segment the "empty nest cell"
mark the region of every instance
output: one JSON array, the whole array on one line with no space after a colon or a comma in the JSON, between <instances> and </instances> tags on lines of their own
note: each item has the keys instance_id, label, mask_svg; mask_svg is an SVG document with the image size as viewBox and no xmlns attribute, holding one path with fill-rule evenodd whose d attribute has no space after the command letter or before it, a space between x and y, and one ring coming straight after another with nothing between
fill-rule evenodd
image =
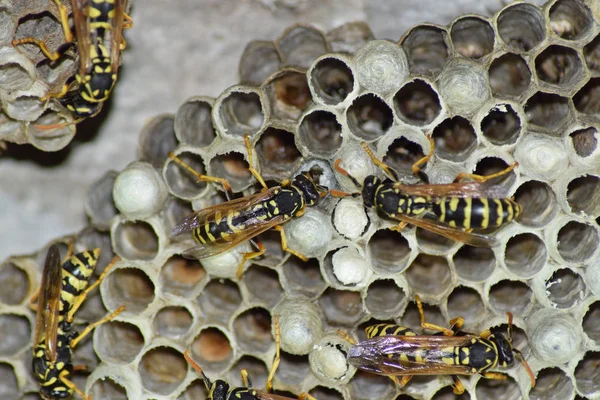
<instances>
[{"instance_id":1,"label":"empty nest cell","mask_svg":"<svg viewBox=\"0 0 600 400\"><path fill-rule=\"evenodd\" d=\"M281 37L277 41L276 46L283 64L289 66L294 66L308 69L315 59L327 52L328 48L325 38L322 32L315 28L310 26L299 25L295 25L285 31Z\"/></svg>"},{"instance_id":2,"label":"empty nest cell","mask_svg":"<svg viewBox=\"0 0 600 400\"><path fill-rule=\"evenodd\" d=\"M168 395L174 392L184 380L186 376L188 367L183 355L176 350L170 347L155 347L144 354L138 366L138 370L141 380L142 386L150 392L160 395Z\"/></svg>"},{"instance_id":3,"label":"empty nest cell","mask_svg":"<svg viewBox=\"0 0 600 400\"><path fill-rule=\"evenodd\" d=\"M148 261L154 259L158 253L159 242L157 234L154 229L149 223L142 221L128 221L124 220L117 223L112 232L111 236L114 249L117 255L127 260L133 260Z\"/></svg>"},{"instance_id":4,"label":"empty nest cell","mask_svg":"<svg viewBox=\"0 0 600 400\"><path fill-rule=\"evenodd\" d=\"M0 362L0 391L8 398L18 398L19 394L19 388L17 382L17 377L14 369L12 365L4 362Z\"/></svg>"},{"instance_id":5,"label":"empty nest cell","mask_svg":"<svg viewBox=\"0 0 600 400\"><path fill-rule=\"evenodd\" d=\"M279 70L280 66L280 58L273 42L269 41L264 41L254 40L247 44L241 57L239 65L239 76L242 83L253 85L260 85L270 76Z\"/></svg>"},{"instance_id":6,"label":"empty nest cell","mask_svg":"<svg viewBox=\"0 0 600 400\"><path fill-rule=\"evenodd\" d=\"M595 39L585 46L583 50L584 56L589 70L596 73L600 72L600 34Z\"/></svg>"},{"instance_id":7,"label":"empty nest cell","mask_svg":"<svg viewBox=\"0 0 600 400\"><path fill-rule=\"evenodd\" d=\"M540 181L531 180L525 182L516 190L514 198L516 202L522 205L527 205L518 219L519 223L527 226L536 227L541 227L551 222L558 212L558 206L555 193L548 184Z\"/></svg>"},{"instance_id":8,"label":"empty nest cell","mask_svg":"<svg viewBox=\"0 0 600 400\"><path fill-rule=\"evenodd\" d=\"M330 112L323 110L314 110L305 115L301 121L298 129L297 140L314 155L325 158L333 156L341 146L342 142L342 127L338 121L336 115Z\"/></svg>"},{"instance_id":9,"label":"empty nest cell","mask_svg":"<svg viewBox=\"0 0 600 400\"><path fill-rule=\"evenodd\" d=\"M282 266L283 275L285 279L284 287L288 293L307 296L313 298L319 297L322 292L326 288L326 284L321 274L319 263L317 259L311 258L306 263L295 256L291 256Z\"/></svg>"},{"instance_id":10,"label":"empty nest cell","mask_svg":"<svg viewBox=\"0 0 600 400\"><path fill-rule=\"evenodd\" d=\"M402 87L394 96L394 107L399 118L407 124L418 126L424 126L429 124L435 120L441 112L441 107L439 95L431 85L425 81L420 79L415 79Z\"/></svg>"},{"instance_id":11,"label":"empty nest cell","mask_svg":"<svg viewBox=\"0 0 600 400\"><path fill-rule=\"evenodd\" d=\"M100 359L109 364L127 364L133 361L142 350L145 344L144 338L138 326L133 324L119 321L109 321L97 327L94 332L95 349Z\"/></svg>"},{"instance_id":12,"label":"empty nest cell","mask_svg":"<svg viewBox=\"0 0 600 400\"><path fill-rule=\"evenodd\" d=\"M442 296L449 288L452 281L452 276L448 262L445 257L433 256L426 254L419 254L415 260L411 264L405 273L405 276L410 286L418 294L425 296Z\"/></svg>"},{"instance_id":13,"label":"empty nest cell","mask_svg":"<svg viewBox=\"0 0 600 400\"><path fill-rule=\"evenodd\" d=\"M478 380L475 389L477 398L486 399L500 398L507 399L517 399L522 398L522 393L521 393L518 385L512 377L508 376L506 380L497 380L481 378Z\"/></svg>"},{"instance_id":14,"label":"empty nest cell","mask_svg":"<svg viewBox=\"0 0 600 400\"><path fill-rule=\"evenodd\" d=\"M456 20L452 25L450 34L455 50L463 56L467 58L478 59L489 54L493 51L495 36L494 30L488 21L479 17L464 17Z\"/></svg>"},{"instance_id":15,"label":"empty nest cell","mask_svg":"<svg viewBox=\"0 0 600 400\"><path fill-rule=\"evenodd\" d=\"M244 368L248 372L253 387L258 388L265 388L267 378L269 372L264 362L252 356L246 355L238 360L231 368L228 373L227 381L232 385L239 386L244 386L241 377L241 372Z\"/></svg>"},{"instance_id":16,"label":"empty nest cell","mask_svg":"<svg viewBox=\"0 0 600 400\"><path fill-rule=\"evenodd\" d=\"M214 121L218 128L222 124L223 130L229 134L240 137L247 134L252 135L258 132L264 124L265 116L263 111L264 107L261 97L255 89L250 87L234 87L224 93L216 102L213 111L213 120L217 114L220 122Z\"/></svg>"},{"instance_id":17,"label":"empty nest cell","mask_svg":"<svg viewBox=\"0 0 600 400\"><path fill-rule=\"evenodd\" d=\"M503 314L508 311L512 313L516 316L522 315L530 306L533 299L533 293L530 287L523 282L506 279L501 281L500 281L490 287L488 296L490 306L499 314Z\"/></svg>"},{"instance_id":18,"label":"empty nest cell","mask_svg":"<svg viewBox=\"0 0 600 400\"><path fill-rule=\"evenodd\" d=\"M329 287L319 299L319 303L322 309L326 319L331 326L339 326L352 327L360 321L364 315L361 305L361 296L359 292L333 289ZM377 291L377 287L372 289Z\"/></svg>"},{"instance_id":19,"label":"empty nest cell","mask_svg":"<svg viewBox=\"0 0 600 400\"><path fill-rule=\"evenodd\" d=\"M567 98L554 94L539 92L528 99L525 105L525 111L528 118L528 122L551 134L556 135L560 134L563 130L565 125L569 118L569 107Z\"/></svg>"},{"instance_id":20,"label":"empty nest cell","mask_svg":"<svg viewBox=\"0 0 600 400\"><path fill-rule=\"evenodd\" d=\"M32 335L32 328L29 319L22 315L7 313L2 313L0 316L0 332L2 332L3 339L0 343L0 357L13 357L30 345L30 339Z\"/></svg>"},{"instance_id":21,"label":"empty nest cell","mask_svg":"<svg viewBox=\"0 0 600 400\"><path fill-rule=\"evenodd\" d=\"M424 149L418 144L409 140L405 137L401 137L394 140L388 147L383 159L386 164L393 168L396 173L407 176L413 176L412 168L413 164L423 157L425 154Z\"/></svg>"},{"instance_id":22,"label":"empty nest cell","mask_svg":"<svg viewBox=\"0 0 600 400\"><path fill-rule=\"evenodd\" d=\"M189 298L193 296L199 289L200 284L206 276L206 272L198 261L186 259L180 256L176 255L167 260L167 262L162 266L159 277L163 292L172 295Z\"/></svg>"},{"instance_id":23,"label":"empty nest cell","mask_svg":"<svg viewBox=\"0 0 600 400\"><path fill-rule=\"evenodd\" d=\"M466 245L464 245L453 255L453 261L457 275L462 279L473 282L484 282L494 271L496 264L496 260L494 252L491 249L482 247L478 248Z\"/></svg>"},{"instance_id":24,"label":"empty nest cell","mask_svg":"<svg viewBox=\"0 0 600 400\"><path fill-rule=\"evenodd\" d=\"M273 341L271 334L271 315L267 309L260 307L256 307L247 310L236 316L233 322L233 329L236 339L236 346L243 351L254 353L265 353L271 348Z\"/></svg>"},{"instance_id":25,"label":"empty nest cell","mask_svg":"<svg viewBox=\"0 0 600 400\"><path fill-rule=\"evenodd\" d=\"M465 161L477 146L477 138L474 128L468 120L458 116L444 121L433 129L433 137L435 141L436 153L440 158L456 162Z\"/></svg>"},{"instance_id":26,"label":"empty nest cell","mask_svg":"<svg viewBox=\"0 0 600 400\"><path fill-rule=\"evenodd\" d=\"M557 248L560 255L565 261L573 263L584 263L594 255L599 247L600 239L597 228L589 224L573 221L569 221L559 230L556 241L558 242Z\"/></svg>"},{"instance_id":27,"label":"empty nest cell","mask_svg":"<svg viewBox=\"0 0 600 400\"><path fill-rule=\"evenodd\" d=\"M600 301L597 301L589 305L588 310L584 316L582 324L583 330L588 337L589 338L594 341L596 345L600 345L600 326L597 322L600 317Z\"/></svg>"},{"instance_id":28,"label":"empty nest cell","mask_svg":"<svg viewBox=\"0 0 600 400\"><path fill-rule=\"evenodd\" d=\"M202 368L208 371L219 373L227 368L230 364L233 358L233 349L229 338L220 328L214 327L205 327L195 338L191 346L192 358L197 361Z\"/></svg>"},{"instance_id":29,"label":"empty nest cell","mask_svg":"<svg viewBox=\"0 0 600 400\"><path fill-rule=\"evenodd\" d=\"M561 369L554 367L556 368L545 368L538 372L536 378L536 385L529 393L529 398L533 400L541 400L551 398L570 398L574 389L573 383L569 376L563 371Z\"/></svg>"},{"instance_id":30,"label":"empty nest cell","mask_svg":"<svg viewBox=\"0 0 600 400\"><path fill-rule=\"evenodd\" d=\"M384 274L401 273L408 265L409 258L411 251L408 241L401 233L387 229L383 229L377 231L369 240L367 246L368 255L370 256L372 266L375 271Z\"/></svg>"},{"instance_id":31,"label":"empty nest cell","mask_svg":"<svg viewBox=\"0 0 600 400\"><path fill-rule=\"evenodd\" d=\"M437 75L442 69L449 55L449 50L447 42L447 32L439 27L424 25L417 25L410 30L407 35L400 40L400 44L406 53L408 58L411 73L419 75L419 74L432 77Z\"/></svg>"},{"instance_id":32,"label":"empty nest cell","mask_svg":"<svg viewBox=\"0 0 600 400\"><path fill-rule=\"evenodd\" d=\"M290 68L279 71L268 79L262 87L269 100L271 114L271 120L286 120L297 121L301 114L308 106L312 100L306 74L298 70Z\"/></svg>"},{"instance_id":33,"label":"empty nest cell","mask_svg":"<svg viewBox=\"0 0 600 400\"><path fill-rule=\"evenodd\" d=\"M546 294L553 307L563 309L572 307L580 303L587 295L587 289L582 277L574 270L566 268L562 268L555 271L550 278L546 280L545 284L546 290Z\"/></svg>"},{"instance_id":34,"label":"empty nest cell","mask_svg":"<svg viewBox=\"0 0 600 400\"><path fill-rule=\"evenodd\" d=\"M447 300L447 306L448 316L451 318L455 318L459 316L463 317L467 326L477 326L481 319L486 313L486 309L480 294L474 289L464 286L458 286L452 291Z\"/></svg>"},{"instance_id":35,"label":"empty nest cell","mask_svg":"<svg viewBox=\"0 0 600 400\"><path fill-rule=\"evenodd\" d=\"M594 115L598 114L600 111L600 78L591 78L575 95L573 98L573 102L577 111L583 114Z\"/></svg>"},{"instance_id":36,"label":"empty nest cell","mask_svg":"<svg viewBox=\"0 0 600 400\"><path fill-rule=\"evenodd\" d=\"M115 309L123 305L127 306L125 313L129 313L135 315L142 313L154 301L155 295L155 285L145 272L137 268L126 268L113 269L101 285L104 301L109 309Z\"/></svg>"},{"instance_id":37,"label":"empty nest cell","mask_svg":"<svg viewBox=\"0 0 600 400\"><path fill-rule=\"evenodd\" d=\"M528 279L534 277L545 265L548 258L548 253L544 241L538 236L532 233L524 232L513 236L506 242L504 261L509 271L520 277Z\"/></svg>"},{"instance_id":38,"label":"empty nest cell","mask_svg":"<svg viewBox=\"0 0 600 400\"><path fill-rule=\"evenodd\" d=\"M154 117L150 122L146 124L139 137L139 153L141 161L145 161L151 164L156 168L160 168L168 157L168 153L174 151L178 144L175 131L175 116L168 114Z\"/></svg>"},{"instance_id":39,"label":"empty nest cell","mask_svg":"<svg viewBox=\"0 0 600 400\"><path fill-rule=\"evenodd\" d=\"M576 366L574 375L575 379L575 383L579 393L585 396L591 396L596 395L598 391L598 387L597 383L600 378L600 352L588 351Z\"/></svg>"},{"instance_id":40,"label":"empty nest cell","mask_svg":"<svg viewBox=\"0 0 600 400\"><path fill-rule=\"evenodd\" d=\"M365 94L356 98L347 110L346 118L350 131L360 139L368 141L373 141L385 135L393 123L393 114L392 110L383 99L374 94Z\"/></svg>"},{"instance_id":41,"label":"empty nest cell","mask_svg":"<svg viewBox=\"0 0 600 400\"><path fill-rule=\"evenodd\" d=\"M579 157L584 158L588 157L594 153L598 149L598 129L594 127L589 127L583 129L577 130L573 132L569 135L573 148L575 152Z\"/></svg>"},{"instance_id":42,"label":"empty nest cell","mask_svg":"<svg viewBox=\"0 0 600 400\"><path fill-rule=\"evenodd\" d=\"M577 40L586 36L593 27L594 21L591 11L586 5L581 2L572 0L559 0L553 4L549 11L549 26L556 35L567 40Z\"/></svg>"},{"instance_id":43,"label":"empty nest cell","mask_svg":"<svg viewBox=\"0 0 600 400\"><path fill-rule=\"evenodd\" d=\"M572 211L576 214L585 214L594 217L600 214L600 177L593 175L584 175L574 179L568 184L567 191L567 200Z\"/></svg>"},{"instance_id":44,"label":"empty nest cell","mask_svg":"<svg viewBox=\"0 0 600 400\"><path fill-rule=\"evenodd\" d=\"M246 288L251 296L247 300L251 302L262 302L267 306L272 307L279 302L283 294L283 290L277 272L268 268L255 265L251 265L245 272L243 278Z\"/></svg>"},{"instance_id":45,"label":"empty nest cell","mask_svg":"<svg viewBox=\"0 0 600 400\"><path fill-rule=\"evenodd\" d=\"M483 135L492 143L496 145L514 144L518 139L522 131L521 117L510 104L502 104L494 107L490 111L482 120L480 125Z\"/></svg>"},{"instance_id":46,"label":"empty nest cell","mask_svg":"<svg viewBox=\"0 0 600 400\"><path fill-rule=\"evenodd\" d=\"M498 14L497 21L497 28L500 37L511 50L518 53L527 52L534 48L544 40L546 30L544 17L540 9L536 6L531 4L524 3L510 6L505 8Z\"/></svg>"},{"instance_id":47,"label":"empty nest cell","mask_svg":"<svg viewBox=\"0 0 600 400\"><path fill-rule=\"evenodd\" d=\"M266 177L276 177L282 179L289 177L289 171L294 170L301 158L301 154L295 144L295 138L294 134L285 130L269 127L261 135L255 147L261 167L261 173Z\"/></svg>"},{"instance_id":48,"label":"empty nest cell","mask_svg":"<svg viewBox=\"0 0 600 400\"><path fill-rule=\"evenodd\" d=\"M109 377L104 377L95 381L91 387L89 394L90 393L93 399L105 399L103 398L114 400L128 400L128 395L126 389L117 383Z\"/></svg>"},{"instance_id":49,"label":"empty nest cell","mask_svg":"<svg viewBox=\"0 0 600 400\"><path fill-rule=\"evenodd\" d=\"M342 59L332 56L319 59L312 67L310 73L311 84L314 91L314 96L325 104L330 105L336 105L343 102L350 93L354 91L355 81L353 72L349 65Z\"/></svg>"},{"instance_id":50,"label":"empty nest cell","mask_svg":"<svg viewBox=\"0 0 600 400\"><path fill-rule=\"evenodd\" d=\"M26 271L20 268L13 262L8 261L0 265L0 303L8 305L16 305L20 304L26 300L31 286L30 279Z\"/></svg>"},{"instance_id":51,"label":"empty nest cell","mask_svg":"<svg viewBox=\"0 0 600 400\"><path fill-rule=\"evenodd\" d=\"M282 350L281 354L281 358L279 367L276 372L276 381L285 382L289 385L299 386L304 380L306 376L310 374L310 366L308 356L302 356L290 354Z\"/></svg>"},{"instance_id":52,"label":"empty nest cell","mask_svg":"<svg viewBox=\"0 0 600 400\"><path fill-rule=\"evenodd\" d=\"M237 284L230 280L224 279L213 279L205 286L197 300L204 314L213 320L218 320L226 324L230 318L241 303L242 297L240 290Z\"/></svg>"},{"instance_id":53,"label":"empty nest cell","mask_svg":"<svg viewBox=\"0 0 600 400\"><path fill-rule=\"evenodd\" d=\"M378 318L387 318L390 316L395 316L400 314L400 312L405 305L406 298L406 294L402 288L393 280L389 279L384 279L380 280L377 280L371 283L368 288L365 300L365 307L373 317Z\"/></svg>"},{"instance_id":54,"label":"empty nest cell","mask_svg":"<svg viewBox=\"0 0 600 400\"><path fill-rule=\"evenodd\" d=\"M491 64L489 68L489 82L493 95L499 97L518 97L527 91L532 81L532 74L525 60L521 55L513 53L506 53L495 59Z\"/></svg>"},{"instance_id":55,"label":"empty nest cell","mask_svg":"<svg viewBox=\"0 0 600 400\"><path fill-rule=\"evenodd\" d=\"M175 122L174 127L177 138L180 142L197 147L205 147L211 144L216 137L216 133L211 119L212 107L214 102L212 99L203 97L194 97L187 100L184 104L180 106L175 117Z\"/></svg>"},{"instance_id":56,"label":"empty nest cell","mask_svg":"<svg viewBox=\"0 0 600 400\"><path fill-rule=\"evenodd\" d=\"M226 179L234 192L239 192L248 187L255 180L248 169L248 163L242 153L235 151L230 151L225 153L215 155L209 162L209 175Z\"/></svg>"},{"instance_id":57,"label":"empty nest cell","mask_svg":"<svg viewBox=\"0 0 600 400\"><path fill-rule=\"evenodd\" d=\"M154 317L153 326L153 331L157 336L170 337L176 339L180 338L187 334L192 326L193 320L193 315L187 308L179 306L168 306L159 310Z\"/></svg>"},{"instance_id":58,"label":"empty nest cell","mask_svg":"<svg viewBox=\"0 0 600 400\"><path fill-rule=\"evenodd\" d=\"M375 398L383 399L392 397L396 390L395 385L388 377L372 374L362 371L357 371L357 372L350 382L350 398L357 400L369 400Z\"/></svg>"},{"instance_id":59,"label":"empty nest cell","mask_svg":"<svg viewBox=\"0 0 600 400\"><path fill-rule=\"evenodd\" d=\"M578 84L583 78L585 71L582 66L582 62L576 50L568 47L557 45L551 45L545 49L536 57L535 62L536 73L538 78L545 83L559 87L564 90L570 90Z\"/></svg>"}]
</instances>

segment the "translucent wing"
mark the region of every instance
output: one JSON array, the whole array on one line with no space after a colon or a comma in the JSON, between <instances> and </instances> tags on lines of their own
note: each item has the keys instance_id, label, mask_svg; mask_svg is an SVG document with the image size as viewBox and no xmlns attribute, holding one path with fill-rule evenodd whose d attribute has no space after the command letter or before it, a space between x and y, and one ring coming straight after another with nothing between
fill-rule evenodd
<instances>
[{"instance_id":1,"label":"translucent wing","mask_svg":"<svg viewBox=\"0 0 600 400\"><path fill-rule=\"evenodd\" d=\"M172 229L171 234L175 236L202 226L207 222L215 220L215 215L220 212L221 214L225 215L229 212L234 212L251 207L273 196L276 187L251 195L229 201L197 211L189 215L181 221Z\"/></svg>"},{"instance_id":2,"label":"translucent wing","mask_svg":"<svg viewBox=\"0 0 600 400\"><path fill-rule=\"evenodd\" d=\"M108 52L109 51L111 59L111 69L115 74L119 67L119 61L122 39L123 24L127 0L115 0L115 4L114 15L111 21L111 31L106 33L111 37L106 36L105 46L109 46Z\"/></svg>"},{"instance_id":3,"label":"translucent wing","mask_svg":"<svg viewBox=\"0 0 600 400\"><path fill-rule=\"evenodd\" d=\"M85 76L91 72L92 64L90 49L91 47L92 39L91 35L96 33L91 32L89 28L89 4L90 0L71 0L73 19L75 29L79 59L79 76Z\"/></svg>"},{"instance_id":4,"label":"translucent wing","mask_svg":"<svg viewBox=\"0 0 600 400\"><path fill-rule=\"evenodd\" d=\"M404 214L398 214L396 218L407 223L438 234L453 240L457 241L476 247L491 247L495 246L497 242L496 239L490 236L462 230L457 228L453 228L438 221L424 218L416 218L408 216Z\"/></svg>"},{"instance_id":5,"label":"translucent wing","mask_svg":"<svg viewBox=\"0 0 600 400\"><path fill-rule=\"evenodd\" d=\"M45 261L39 293L37 308L35 339L35 344L40 343L43 338L45 338L46 346L46 356L50 362L56 362L58 320L60 304L60 295L62 287L62 272L59 248L57 245L52 245L49 250Z\"/></svg>"},{"instance_id":6,"label":"translucent wing","mask_svg":"<svg viewBox=\"0 0 600 400\"><path fill-rule=\"evenodd\" d=\"M401 192L407 195L420 196L443 197L454 197L465 198L469 197L488 198L502 198L506 197L506 193L505 188L501 185L495 184L490 181L484 182L462 182L446 184L428 184L404 185L400 183L396 183L394 187L400 189Z\"/></svg>"},{"instance_id":7,"label":"translucent wing","mask_svg":"<svg viewBox=\"0 0 600 400\"><path fill-rule=\"evenodd\" d=\"M470 366L446 364L443 359L449 357L448 349L469 344L472 338L471 334L466 336L381 336L358 343L351 348L348 354L348 362L360 369L382 375L390 375L394 376L405 375L467 375L472 374ZM417 357L423 361L417 362Z\"/></svg>"}]
</instances>

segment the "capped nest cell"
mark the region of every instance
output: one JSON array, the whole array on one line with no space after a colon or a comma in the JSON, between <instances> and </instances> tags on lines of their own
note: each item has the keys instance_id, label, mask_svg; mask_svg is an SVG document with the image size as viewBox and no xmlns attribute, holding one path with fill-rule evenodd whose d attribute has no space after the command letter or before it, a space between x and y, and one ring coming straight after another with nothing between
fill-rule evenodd
<instances>
[{"instance_id":1,"label":"capped nest cell","mask_svg":"<svg viewBox=\"0 0 600 400\"><path fill-rule=\"evenodd\" d=\"M319 399L452 399L451 379L442 375L414 378L402 389L386 378L358 371L345 360L351 345L336 333L339 328L362 341L365 326L387 320L420 331L415 295L422 296L428 321L445 327L450 319L463 315L466 331L507 330L507 312L514 314L513 345L522 352L538 379L535 388L520 363L507 370L507 380L489 380L476 375L462 378L467 393L459 398L548 399L600 398L600 206L600 83L600 26L594 1L554 0L541 7L523 2L511 3L492 17L461 16L446 26L423 24L411 28L398 42L375 40L367 25L353 22L326 33L307 25L294 25L273 42L257 41L248 44L239 64L240 82L215 99L198 95L183 103L175 115L159 115L144 128L139 143L141 158L119 173L107 172L91 190L85 207L92 223L73 239L77 250L102 247L99 274L114 252L121 258L77 316L88 322L124 304L127 310L95 331L92 339L75 350L75 362L89 365L89 375L76 374L75 381L96 399L192 399L208 395L200 378L186 363L182 353L187 349L211 379L221 377L238 386L240 369L247 368L259 388L265 381L274 356L273 316L280 319L282 354L274 382L278 394L307 392ZM339 191L354 192L359 189L333 167L336 160L361 183L367 175L382 175L361 146L363 141L408 183L420 182L409 167L430 150L429 133L435 145L435 154L421 172L432 183L450 183L460 172L490 174L519 163L497 186L524 208L517 220L488 233L497 240L491 248L470 247L419 228L390 229L393 223L365 208L362 198L327 198L284 226L287 244L308 259L282 251L279 232L268 231L258 236L267 252L247 262L240 278L236 273L242 254L253 250L248 242L210 259L194 260L181 255L194 245L190 234L171 236L171 229L189 213L227 201L221 183L200 181L167 156L170 151L200 173L227 179L234 192L247 195L261 189L248 169L251 163L271 185L310 169L318 170L320 184ZM4 393L33 395L38 389L29 371L33 315L26 303L37 287L46 248L33 255L10 258L0 265L0 385ZM32 90L39 73L28 58L8 46L2 48L12 72L4 74L17 90ZM246 134L251 144L252 161L243 143ZM15 130L24 129L22 122L14 122Z\"/></svg>"}]
</instances>

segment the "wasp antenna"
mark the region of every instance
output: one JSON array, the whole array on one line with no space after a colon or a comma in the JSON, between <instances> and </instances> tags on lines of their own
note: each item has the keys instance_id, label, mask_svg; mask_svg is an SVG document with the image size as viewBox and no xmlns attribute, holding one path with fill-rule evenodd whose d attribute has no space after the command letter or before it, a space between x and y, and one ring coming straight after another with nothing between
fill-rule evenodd
<instances>
[{"instance_id":1,"label":"wasp antenna","mask_svg":"<svg viewBox=\"0 0 600 400\"><path fill-rule=\"evenodd\" d=\"M71 125L75 125L83 121L83 118L78 119L67 123L62 123L46 125L36 125L38 124L33 125L34 128L40 130L49 130L60 129Z\"/></svg>"},{"instance_id":2,"label":"wasp antenna","mask_svg":"<svg viewBox=\"0 0 600 400\"><path fill-rule=\"evenodd\" d=\"M362 186L355 177L351 176L349 172L342 168L339 164L340 164L342 160L341 159L337 159L334 164L334 168L341 174L347 177L352 181L354 185L360 188Z\"/></svg>"},{"instance_id":3,"label":"wasp antenna","mask_svg":"<svg viewBox=\"0 0 600 400\"><path fill-rule=\"evenodd\" d=\"M520 351L516 349L513 349L513 352L521 362L526 370L531 380L531 388L535 387L536 379L534 374L527 362Z\"/></svg>"},{"instance_id":4,"label":"wasp antenna","mask_svg":"<svg viewBox=\"0 0 600 400\"><path fill-rule=\"evenodd\" d=\"M202 378L207 389L209 391L212 385L212 384L210 380L204 373L201 367L192 359L190 350L186 350L183 355L186 360L190 365L193 368L200 374Z\"/></svg>"},{"instance_id":5,"label":"wasp antenna","mask_svg":"<svg viewBox=\"0 0 600 400\"><path fill-rule=\"evenodd\" d=\"M508 327L507 331L508 337L509 342L512 344L512 328L513 316L511 312L507 312L508 320Z\"/></svg>"}]
</instances>

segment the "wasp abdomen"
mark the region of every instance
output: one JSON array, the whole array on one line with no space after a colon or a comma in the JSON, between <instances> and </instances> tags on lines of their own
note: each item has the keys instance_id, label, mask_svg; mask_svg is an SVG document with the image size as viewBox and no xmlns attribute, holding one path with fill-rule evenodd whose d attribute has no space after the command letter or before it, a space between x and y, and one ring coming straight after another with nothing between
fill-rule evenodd
<instances>
[{"instance_id":1,"label":"wasp abdomen","mask_svg":"<svg viewBox=\"0 0 600 400\"><path fill-rule=\"evenodd\" d=\"M472 198L442 197L433 202L432 206L432 210L440 220L452 227L457 227L467 229L482 229L498 227L511 221L520 214L521 208L518 204L511 200L506 198Z\"/></svg>"}]
</instances>

